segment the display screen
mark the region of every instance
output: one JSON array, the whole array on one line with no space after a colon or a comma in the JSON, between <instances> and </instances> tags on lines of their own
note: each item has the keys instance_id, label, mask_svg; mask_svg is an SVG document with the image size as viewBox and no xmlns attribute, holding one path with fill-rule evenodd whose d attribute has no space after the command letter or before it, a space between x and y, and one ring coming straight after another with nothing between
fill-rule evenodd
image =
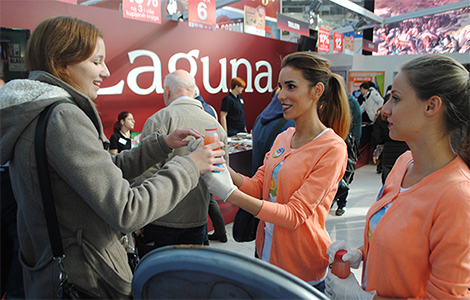
<instances>
[{"instance_id":1,"label":"display screen","mask_svg":"<svg viewBox=\"0 0 470 300\"><path fill-rule=\"evenodd\" d=\"M378 27L374 28L374 34L373 41L378 44L378 51L373 53L373 55L390 55L413 54L436 53L470 53L470 7L466 7L461 9L449 11L442 13L406 20L395 23L385 24L383 28ZM421 10L453 3L461 1L455 0L424 0L420 1L410 0L376 0L375 13L380 16L385 18Z\"/></svg>"}]
</instances>

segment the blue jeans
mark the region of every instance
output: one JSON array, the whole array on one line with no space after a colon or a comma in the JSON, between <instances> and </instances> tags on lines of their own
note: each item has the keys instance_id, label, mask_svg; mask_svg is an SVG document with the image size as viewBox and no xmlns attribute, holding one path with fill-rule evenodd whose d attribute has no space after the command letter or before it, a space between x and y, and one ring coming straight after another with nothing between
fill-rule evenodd
<instances>
[{"instance_id":1,"label":"blue jeans","mask_svg":"<svg viewBox=\"0 0 470 300\"><path fill-rule=\"evenodd\" d=\"M317 284L318 285L314 285L312 286L321 292L324 293L325 291L325 280L323 280L323 281Z\"/></svg>"}]
</instances>

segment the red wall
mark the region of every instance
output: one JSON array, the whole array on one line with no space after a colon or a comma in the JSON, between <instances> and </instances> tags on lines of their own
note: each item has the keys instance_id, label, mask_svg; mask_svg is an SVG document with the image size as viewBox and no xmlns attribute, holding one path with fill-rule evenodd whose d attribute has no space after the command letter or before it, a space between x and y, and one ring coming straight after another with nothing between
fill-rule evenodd
<instances>
[{"instance_id":1,"label":"red wall","mask_svg":"<svg viewBox=\"0 0 470 300\"><path fill-rule=\"evenodd\" d=\"M182 68L194 73L199 88L204 99L219 111L224 92L210 93L203 86L203 73L207 73L206 77L211 87L218 87L221 80L221 67L219 60L226 59L226 84L229 89L229 82L232 77L232 67L229 61L245 59L252 68L251 80L254 91L245 90L242 96L245 102L245 109L248 131L252 127L256 117L270 101L270 92L277 84L281 57L297 49L296 44L240 33L221 30L211 31L189 27L187 22L178 22L166 20L162 11L162 25L122 18L122 12L109 9L67 4L51 0L15 1L0 0L0 22L1 27L23 28L32 30L45 18L58 15L68 15L89 21L101 29L105 37L107 52L106 62L111 73L111 77L105 80L102 88L115 86L122 81L123 85L122 94L100 95L96 101L101 114L105 132L109 138L112 133L112 126L119 111L127 110L133 113L136 120L136 131L140 131L148 117L164 106L163 96L152 87L154 80L154 72L145 72L138 76L136 83L140 89L151 88L149 94L139 95L132 90L128 78L128 73L140 67L153 66L151 55L162 63L155 69L157 80L161 85L165 75L169 73L169 62L171 57L178 53L188 54L191 50L196 50L192 58L193 64L192 69L188 59L179 59L175 68ZM137 50L149 51L151 56L141 56L130 62L129 53ZM248 81L246 67L241 64L236 75ZM259 80L261 88L270 87L268 91L257 90L254 83L257 75L263 79ZM268 71L267 63L272 68L270 83L266 77ZM209 63L209 67L203 65L204 57ZM257 71L256 63L263 64Z\"/></svg>"}]
</instances>

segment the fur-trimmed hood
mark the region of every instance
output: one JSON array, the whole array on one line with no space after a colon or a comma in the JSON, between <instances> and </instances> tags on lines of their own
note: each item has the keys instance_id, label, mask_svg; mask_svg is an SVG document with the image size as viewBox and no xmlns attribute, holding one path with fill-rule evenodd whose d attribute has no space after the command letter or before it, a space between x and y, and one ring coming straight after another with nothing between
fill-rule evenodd
<instances>
[{"instance_id":1,"label":"fur-trimmed hood","mask_svg":"<svg viewBox=\"0 0 470 300\"><path fill-rule=\"evenodd\" d=\"M103 141L108 141L103 132L103 128L97 111L93 103L90 99L67 84L47 72L39 71L34 71L30 73L29 79L12 80L0 89L0 129L1 133L0 138L0 163L4 164L12 158L14 146L17 140L25 129L32 121L36 119L43 109L49 105L61 99L67 99L76 103L87 115L92 121L99 133Z\"/></svg>"}]
</instances>

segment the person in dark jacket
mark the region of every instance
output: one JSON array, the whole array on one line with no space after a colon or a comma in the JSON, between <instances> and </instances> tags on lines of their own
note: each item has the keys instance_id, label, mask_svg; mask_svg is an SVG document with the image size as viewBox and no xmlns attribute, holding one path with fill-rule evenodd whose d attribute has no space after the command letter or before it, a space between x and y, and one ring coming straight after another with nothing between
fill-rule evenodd
<instances>
[{"instance_id":1,"label":"person in dark jacket","mask_svg":"<svg viewBox=\"0 0 470 300\"><path fill-rule=\"evenodd\" d=\"M354 177L355 169L358 157L358 147L362 134L362 120L361 109L358 101L352 95L348 93L348 101L350 109L352 120L350 127L350 133L349 137L345 140L348 148L348 165L345 174L343 178L348 185L351 184ZM337 209L335 212L335 216L342 216L345 212L345 208L347 203L347 199L349 192L347 189L343 194L339 194L339 189L336 196L334 201L335 201L337 205ZM344 85L346 86L345 82L344 77L340 76L342 79Z\"/></svg>"},{"instance_id":2,"label":"person in dark jacket","mask_svg":"<svg viewBox=\"0 0 470 300\"><path fill-rule=\"evenodd\" d=\"M380 107L379 114L373 126L372 137L372 144L376 147L373 156L374 163L378 164L377 168L378 172L383 174L381 176L383 185L387 177L398 157L410 148L408 146L405 142L392 140L389 135L388 122L386 116L382 115ZM384 105L390 99L392 85L389 85L386 90L386 94L384 98Z\"/></svg>"},{"instance_id":3,"label":"person in dark jacket","mask_svg":"<svg viewBox=\"0 0 470 300\"><path fill-rule=\"evenodd\" d=\"M257 170L263 163L266 152L270 150L276 136L290 127L294 127L295 125L293 120L286 120L283 116L282 107L281 103L278 99L278 88L272 92L272 100L257 118L255 121L252 132L253 136L252 174L255 174ZM268 138L277 125L279 127L273 137L269 142ZM268 145L265 144L268 142Z\"/></svg>"},{"instance_id":4,"label":"person in dark jacket","mask_svg":"<svg viewBox=\"0 0 470 300\"><path fill-rule=\"evenodd\" d=\"M380 155L380 162L382 166L382 184L385 184L385 181L392 168L399 156L405 152L410 149L409 148L405 141L397 141L390 138L389 133L388 122L385 116L381 112L375 122L373 126L372 137L372 141L375 146L376 144L376 151L374 151L374 161L377 161Z\"/></svg>"}]
</instances>

